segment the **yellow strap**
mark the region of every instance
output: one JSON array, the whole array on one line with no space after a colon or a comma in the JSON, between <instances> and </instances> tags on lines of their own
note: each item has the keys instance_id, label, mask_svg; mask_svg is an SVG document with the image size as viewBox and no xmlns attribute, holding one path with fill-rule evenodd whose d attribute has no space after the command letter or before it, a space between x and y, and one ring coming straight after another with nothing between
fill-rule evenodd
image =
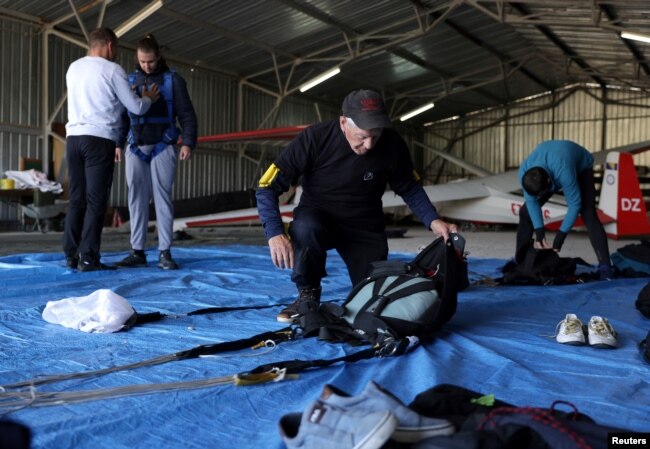
<instances>
[{"instance_id":1,"label":"yellow strap","mask_svg":"<svg viewBox=\"0 0 650 449\"><path fill-rule=\"evenodd\" d=\"M239 386L243 386L254 385L271 381L278 382L285 379L298 379L298 374L286 374L286 370L275 368L266 372L254 374L247 374L243 373L237 374L233 377L234 385Z\"/></svg>"},{"instance_id":2,"label":"yellow strap","mask_svg":"<svg viewBox=\"0 0 650 449\"><path fill-rule=\"evenodd\" d=\"M279 172L279 168L275 164L271 164L267 170L262 176L259 181L259 187L269 187L272 182L275 178Z\"/></svg>"}]
</instances>

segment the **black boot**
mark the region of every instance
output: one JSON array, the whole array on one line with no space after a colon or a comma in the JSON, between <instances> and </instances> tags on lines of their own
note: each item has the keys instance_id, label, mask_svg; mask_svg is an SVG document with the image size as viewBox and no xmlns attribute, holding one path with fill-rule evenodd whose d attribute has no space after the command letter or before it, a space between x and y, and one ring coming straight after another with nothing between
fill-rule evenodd
<instances>
[{"instance_id":1,"label":"black boot","mask_svg":"<svg viewBox=\"0 0 650 449\"><path fill-rule=\"evenodd\" d=\"M131 250L130 254L116 264L117 267L131 268L140 267L146 267L147 263L146 256L143 250Z\"/></svg>"},{"instance_id":2,"label":"black boot","mask_svg":"<svg viewBox=\"0 0 650 449\"><path fill-rule=\"evenodd\" d=\"M179 268L176 262L172 258L171 254L169 250L164 250L160 252L159 259L157 266L162 269L167 270L175 270Z\"/></svg>"},{"instance_id":3,"label":"black boot","mask_svg":"<svg viewBox=\"0 0 650 449\"><path fill-rule=\"evenodd\" d=\"M313 287L311 288L304 288L299 291L299 296L293 303L282 309L276 317L277 321L285 323L293 323L298 318L298 314L301 303L309 301L318 304L320 303L321 287Z\"/></svg>"}]
</instances>

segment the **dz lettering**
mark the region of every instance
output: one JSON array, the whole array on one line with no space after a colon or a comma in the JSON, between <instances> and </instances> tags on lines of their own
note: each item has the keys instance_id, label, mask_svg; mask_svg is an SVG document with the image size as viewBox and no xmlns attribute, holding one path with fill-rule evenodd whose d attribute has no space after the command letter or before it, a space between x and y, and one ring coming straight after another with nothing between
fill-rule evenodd
<instances>
[{"instance_id":1,"label":"dz lettering","mask_svg":"<svg viewBox=\"0 0 650 449\"><path fill-rule=\"evenodd\" d=\"M621 201L621 210L625 211L640 212L641 212L640 203L640 199L638 198L631 198L633 199L626 198L622 198Z\"/></svg>"}]
</instances>

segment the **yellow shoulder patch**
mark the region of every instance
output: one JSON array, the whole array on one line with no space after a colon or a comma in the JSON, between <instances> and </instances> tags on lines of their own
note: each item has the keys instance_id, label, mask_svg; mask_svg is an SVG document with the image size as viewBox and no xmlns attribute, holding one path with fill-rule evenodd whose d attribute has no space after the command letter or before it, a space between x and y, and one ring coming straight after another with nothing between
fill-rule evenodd
<instances>
[{"instance_id":1,"label":"yellow shoulder patch","mask_svg":"<svg viewBox=\"0 0 650 449\"><path fill-rule=\"evenodd\" d=\"M259 181L258 187L269 187L279 172L279 168L275 164L271 164L267 170L262 176Z\"/></svg>"}]
</instances>

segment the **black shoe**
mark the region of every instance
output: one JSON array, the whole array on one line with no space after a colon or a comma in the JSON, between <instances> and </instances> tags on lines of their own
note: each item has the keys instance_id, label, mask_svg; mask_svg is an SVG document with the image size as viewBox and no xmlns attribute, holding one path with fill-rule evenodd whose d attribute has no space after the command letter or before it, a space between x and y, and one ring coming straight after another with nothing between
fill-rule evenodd
<instances>
[{"instance_id":1,"label":"black shoe","mask_svg":"<svg viewBox=\"0 0 650 449\"><path fill-rule=\"evenodd\" d=\"M169 250L165 250L160 252L159 259L157 266L162 269L167 270L175 270L179 268L175 261L172 258L171 254Z\"/></svg>"},{"instance_id":2,"label":"black shoe","mask_svg":"<svg viewBox=\"0 0 650 449\"><path fill-rule=\"evenodd\" d=\"M96 260L80 258L77 267L77 271L82 272L102 271L107 270L114 270L117 268L103 264Z\"/></svg>"},{"instance_id":3,"label":"black shoe","mask_svg":"<svg viewBox=\"0 0 650 449\"><path fill-rule=\"evenodd\" d=\"M291 304L280 311L276 317L277 321L285 323L293 323L297 318L299 313L300 305L306 302L315 302L316 304L320 303L321 287L317 287L315 288L308 288L300 290L298 298Z\"/></svg>"},{"instance_id":4,"label":"black shoe","mask_svg":"<svg viewBox=\"0 0 650 449\"><path fill-rule=\"evenodd\" d=\"M141 267L147 267L147 261L143 251L131 250L130 254L116 264L116 267L132 268Z\"/></svg>"},{"instance_id":5,"label":"black shoe","mask_svg":"<svg viewBox=\"0 0 650 449\"><path fill-rule=\"evenodd\" d=\"M70 269L77 269L78 261L79 263L79 258L74 256L69 256L67 257L66 258L66 267Z\"/></svg>"}]
</instances>

